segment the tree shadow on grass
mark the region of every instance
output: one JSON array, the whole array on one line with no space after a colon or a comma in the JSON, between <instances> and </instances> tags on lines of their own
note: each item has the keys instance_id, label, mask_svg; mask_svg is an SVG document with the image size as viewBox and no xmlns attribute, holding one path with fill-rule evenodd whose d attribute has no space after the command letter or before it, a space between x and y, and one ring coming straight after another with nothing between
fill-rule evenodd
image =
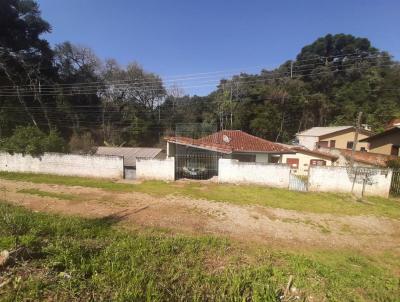
<instances>
[{"instance_id":1,"label":"tree shadow on grass","mask_svg":"<svg viewBox=\"0 0 400 302\"><path fill-rule=\"evenodd\" d=\"M97 218L86 219L88 223L94 227L100 227L109 228L116 224L117 224L122 221L127 217L133 213L131 212L130 212L126 209L111 214L103 217Z\"/></svg>"}]
</instances>

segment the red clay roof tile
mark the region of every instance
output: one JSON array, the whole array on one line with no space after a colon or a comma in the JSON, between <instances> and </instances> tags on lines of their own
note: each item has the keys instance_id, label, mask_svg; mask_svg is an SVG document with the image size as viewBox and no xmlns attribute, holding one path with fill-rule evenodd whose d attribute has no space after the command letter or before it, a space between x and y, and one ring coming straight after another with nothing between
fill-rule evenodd
<instances>
[{"instance_id":1,"label":"red clay roof tile","mask_svg":"<svg viewBox=\"0 0 400 302\"><path fill-rule=\"evenodd\" d=\"M277 153L294 153L293 151L279 144L254 136L239 130L223 130L199 139L194 139L183 137L167 137L166 140L172 142L188 145L196 146L224 153L241 152L254 152Z\"/></svg>"}]
</instances>

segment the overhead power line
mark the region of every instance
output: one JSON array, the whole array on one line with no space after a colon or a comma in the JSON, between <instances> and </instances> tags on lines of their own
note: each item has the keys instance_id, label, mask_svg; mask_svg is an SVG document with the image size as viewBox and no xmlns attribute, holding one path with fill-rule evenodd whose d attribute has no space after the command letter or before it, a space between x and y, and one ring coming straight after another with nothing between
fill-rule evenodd
<instances>
[{"instance_id":1,"label":"overhead power line","mask_svg":"<svg viewBox=\"0 0 400 302\"><path fill-rule=\"evenodd\" d=\"M84 87L80 89L79 88L68 91L59 90L55 88L51 91L46 91L39 94L42 96L52 96L63 95L67 96L103 93L108 92L119 92L117 91L125 92L125 89L136 88L137 92L143 92L148 91L159 92L164 90L166 88L152 88L152 86L147 86L141 87L137 90L138 86L126 84L123 87L106 87L96 86L96 88L92 87ZM263 76L239 77L234 82L239 84L244 83L253 83L267 81L271 81L288 78L288 72L282 72L280 73L274 73L268 76ZM308 74L302 74L293 76L293 79L305 77L314 77L318 75L339 72L343 70L338 70L336 66L330 66L329 70ZM30 91L23 93L20 89L16 92L0 93L0 96L25 96L33 96L38 95L39 92ZM178 88L192 88L216 86L220 84L220 80L216 81L205 81L204 84L200 85L183 86ZM386 67L397 66L396 62L395 63L381 64L378 67ZM372 66L360 66L358 67L354 67L353 70L363 70ZM246 81L247 78L258 78L255 80ZM173 86L168 87L173 89ZM111 91L107 90L111 88Z\"/></svg>"},{"instance_id":2,"label":"overhead power line","mask_svg":"<svg viewBox=\"0 0 400 302\"><path fill-rule=\"evenodd\" d=\"M228 76L233 76L236 74L230 73L228 74L229 71L238 71L242 69L233 69L231 70L220 71L216 71L210 72L189 74L177 76L172 76L163 78L159 78L164 82L174 82L184 80L190 80L195 79L202 78L206 75L214 74L214 77L221 76L220 74L224 74L224 73ZM150 81L146 81L140 80L134 79L136 80L127 80L105 81L109 84L134 84L153 83L158 81L158 79ZM91 84L96 86L104 84L104 81L93 81L89 82L81 82L69 84L67 83L61 83L56 86L63 87L71 87L69 86L78 87L76 86ZM362 58L358 57L352 58L350 56L349 60L367 60L375 58L390 58L390 56L380 55L376 55L368 57ZM311 63L313 64L295 65L295 69L299 68L303 66L315 66L315 63ZM43 90L47 87L52 87L56 84L42 84L41 86ZM12 85L4 85L0 87L1 90L7 88L16 88ZM327 58L329 57L316 57L315 59L301 60L295 62L315 60L318 58ZM18 86L22 89L22 88L26 87L30 87L33 85L26 84ZM345 56L331 56L330 58L339 58ZM321 60L321 67L324 64Z\"/></svg>"}]
</instances>

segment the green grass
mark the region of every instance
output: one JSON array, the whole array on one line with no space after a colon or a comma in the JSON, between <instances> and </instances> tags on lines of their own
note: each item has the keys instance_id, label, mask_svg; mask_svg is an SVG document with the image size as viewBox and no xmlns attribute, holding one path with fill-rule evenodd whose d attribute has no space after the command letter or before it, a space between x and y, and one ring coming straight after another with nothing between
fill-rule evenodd
<instances>
[{"instance_id":1,"label":"green grass","mask_svg":"<svg viewBox=\"0 0 400 302\"><path fill-rule=\"evenodd\" d=\"M33 189L22 189L17 191L18 193L29 194L38 196L43 197L47 197L59 199L64 200L75 200L79 199L77 195L62 193L56 193L52 192L44 191L37 189L31 188Z\"/></svg>"},{"instance_id":2,"label":"green grass","mask_svg":"<svg viewBox=\"0 0 400 302\"><path fill-rule=\"evenodd\" d=\"M1 301L39 301L43 300L60 301L270 301L278 301L279 291L284 288L290 275L294 275L294 285L298 290L301 297L313 296L315 301L397 301L400 296L399 279L394 272L400 265L400 258L390 255L364 256L355 251L286 251L262 247L243 247L227 240L210 237L175 236L166 232L151 229L133 232L123 231L113 226L119 219L114 217L93 220L31 212L23 208L0 202L0 250L24 246L27 250L18 261L1 270L0 281L11 280L8 284L0 288Z\"/></svg>"},{"instance_id":3,"label":"green grass","mask_svg":"<svg viewBox=\"0 0 400 302\"><path fill-rule=\"evenodd\" d=\"M389 199L377 197L368 197L361 201L355 199L351 195L343 194L304 192L299 192L260 186L233 185L198 182L182 182L178 183L174 182L147 181L140 184L135 184L119 183L108 180L73 177L37 174L0 172L0 178L18 181L29 181L35 183L42 183L99 188L111 191L128 192L141 192L159 196L165 196L169 194L177 194L198 199L204 199L223 202L227 202L244 205L258 205L314 213L327 213L343 215L370 215L383 216L400 219L400 201L395 199Z\"/></svg>"},{"instance_id":4,"label":"green grass","mask_svg":"<svg viewBox=\"0 0 400 302\"><path fill-rule=\"evenodd\" d=\"M0 178L11 180L20 181L26 181L34 183L42 183L62 185L71 186L79 186L86 187L99 188L108 190L113 191L132 191L132 185L129 184L117 183L110 180L97 179L93 178L73 177L67 176L61 176L46 174L23 173L5 172L0 172Z\"/></svg>"}]
</instances>

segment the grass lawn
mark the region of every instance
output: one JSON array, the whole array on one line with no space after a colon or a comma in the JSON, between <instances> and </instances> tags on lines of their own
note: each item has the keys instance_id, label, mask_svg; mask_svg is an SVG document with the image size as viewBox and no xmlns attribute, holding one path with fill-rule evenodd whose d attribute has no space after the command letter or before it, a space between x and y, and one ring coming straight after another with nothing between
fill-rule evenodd
<instances>
[{"instance_id":1,"label":"grass lawn","mask_svg":"<svg viewBox=\"0 0 400 302\"><path fill-rule=\"evenodd\" d=\"M93 220L31 212L23 208L0 202L0 251L6 249L10 251L23 247L22 251L7 267L0 267L0 284L6 282L0 289L1 301L38 301L42 300L59 301L247 301L278 301L291 274L294 278L294 286L298 290L293 292L293 296L298 295L301 299L295 301L323 301L398 301L400 294L398 271L400 260L390 255L365 256L350 250L283 251L272 248L243 246L227 240L210 237L176 236L164 231L152 229L129 232L114 227L116 221L112 218Z\"/></svg>"},{"instance_id":2,"label":"grass lawn","mask_svg":"<svg viewBox=\"0 0 400 302\"><path fill-rule=\"evenodd\" d=\"M35 195L42 197L47 197L59 199L64 200L77 200L78 198L78 196L72 194L58 193L50 192L37 189L23 189L16 191L19 193Z\"/></svg>"},{"instance_id":3,"label":"grass lawn","mask_svg":"<svg viewBox=\"0 0 400 302\"><path fill-rule=\"evenodd\" d=\"M39 174L20 173L0 172L0 178L18 181L27 181L35 183L40 183L57 184L71 186L80 186L105 189L110 191L129 192L141 192L159 196L164 196L170 194L178 194L198 199L203 199L240 204L252 204L315 213L328 213L346 215L372 215L383 216L400 219L400 201L395 199L389 199L377 197L367 197L362 202L347 194L320 193L288 191L289 190L257 186L235 185L209 183L201 182L171 182L147 181L140 184L135 184L119 183L108 180Z\"/></svg>"}]
</instances>

